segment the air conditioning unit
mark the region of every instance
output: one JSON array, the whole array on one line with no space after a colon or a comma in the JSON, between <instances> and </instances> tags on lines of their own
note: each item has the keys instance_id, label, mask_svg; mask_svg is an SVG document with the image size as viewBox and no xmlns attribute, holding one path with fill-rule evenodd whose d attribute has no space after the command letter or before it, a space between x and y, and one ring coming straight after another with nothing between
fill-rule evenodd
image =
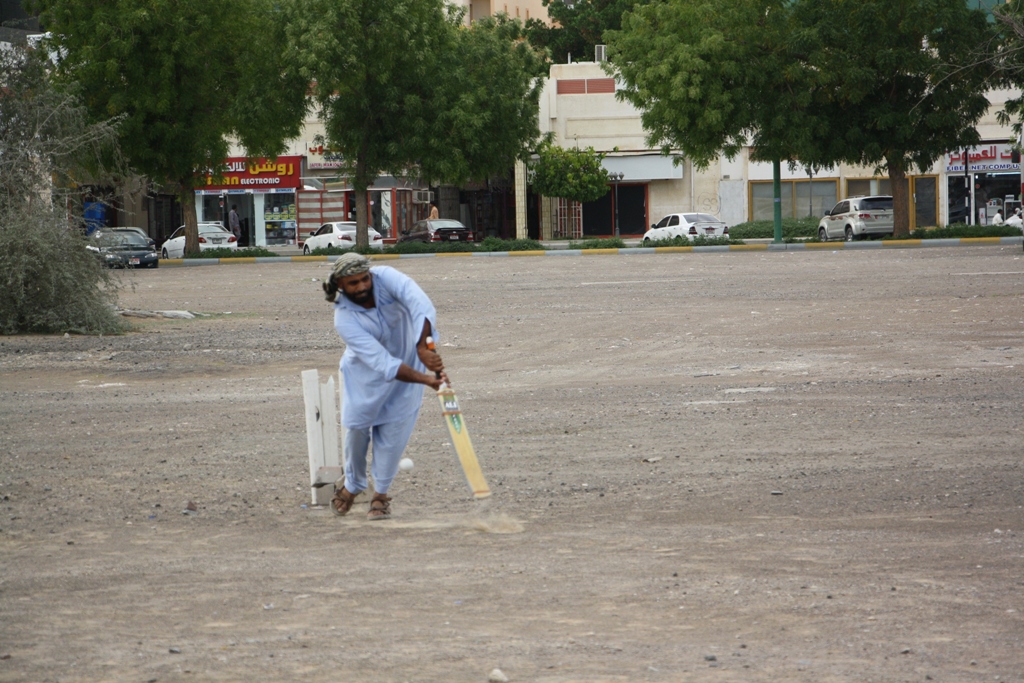
<instances>
[{"instance_id":1,"label":"air conditioning unit","mask_svg":"<svg viewBox=\"0 0 1024 683\"><path fill-rule=\"evenodd\" d=\"M606 45L595 45L595 62L602 62L606 61Z\"/></svg>"},{"instance_id":2,"label":"air conditioning unit","mask_svg":"<svg viewBox=\"0 0 1024 683\"><path fill-rule=\"evenodd\" d=\"M426 190L413 190L413 202L419 204L425 204L433 202L433 195L432 191Z\"/></svg>"}]
</instances>

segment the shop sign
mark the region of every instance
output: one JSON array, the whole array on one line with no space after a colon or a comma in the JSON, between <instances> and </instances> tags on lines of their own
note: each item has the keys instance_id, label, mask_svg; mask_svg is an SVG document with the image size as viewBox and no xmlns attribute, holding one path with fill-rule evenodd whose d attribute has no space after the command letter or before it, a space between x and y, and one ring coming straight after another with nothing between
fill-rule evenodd
<instances>
[{"instance_id":1,"label":"shop sign","mask_svg":"<svg viewBox=\"0 0 1024 683\"><path fill-rule=\"evenodd\" d=\"M312 170L329 169L341 168L345 165L342 155L326 146L315 142L306 142L307 156L307 167Z\"/></svg>"},{"instance_id":2,"label":"shop sign","mask_svg":"<svg viewBox=\"0 0 1024 683\"><path fill-rule=\"evenodd\" d=\"M1013 163L1011 159L1012 155L1011 145L1007 143L990 143L968 149L969 172L991 173L995 172L1020 171L1020 163ZM946 173L964 173L964 153L963 150L946 155Z\"/></svg>"},{"instance_id":3,"label":"shop sign","mask_svg":"<svg viewBox=\"0 0 1024 683\"><path fill-rule=\"evenodd\" d=\"M236 157L228 158L219 174L206 174L201 180L196 192L223 191L231 192L248 191L259 193L272 192L286 188L292 190L301 186L301 156L280 156L275 159Z\"/></svg>"}]
</instances>

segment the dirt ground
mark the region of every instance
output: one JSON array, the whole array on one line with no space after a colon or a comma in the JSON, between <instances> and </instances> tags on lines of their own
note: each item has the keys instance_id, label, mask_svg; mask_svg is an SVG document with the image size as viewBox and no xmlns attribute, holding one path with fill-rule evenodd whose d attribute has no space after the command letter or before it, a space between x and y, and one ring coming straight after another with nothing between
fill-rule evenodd
<instances>
[{"instance_id":1,"label":"dirt ground","mask_svg":"<svg viewBox=\"0 0 1024 683\"><path fill-rule=\"evenodd\" d=\"M482 502L471 499L432 396L427 395L408 453L417 466L395 480L392 520L368 523L364 504L343 520L311 505L300 371L336 372L341 347L318 283L330 266L321 262L167 269L129 274L121 305L146 310L185 309L212 315L191 320L144 320L120 337L0 337L0 681L485 681L496 667L512 681L783 682L1024 681L1024 263L1019 245L931 249L504 258L440 257L387 262L416 278L438 306L444 356L494 496Z\"/></svg>"}]
</instances>

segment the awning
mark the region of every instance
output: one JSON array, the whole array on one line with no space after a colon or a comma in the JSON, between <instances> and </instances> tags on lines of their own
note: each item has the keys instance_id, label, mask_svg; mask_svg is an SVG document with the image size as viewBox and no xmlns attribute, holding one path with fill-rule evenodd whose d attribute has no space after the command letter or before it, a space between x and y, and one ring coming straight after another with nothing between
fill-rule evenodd
<instances>
[{"instance_id":1,"label":"awning","mask_svg":"<svg viewBox=\"0 0 1024 683\"><path fill-rule=\"evenodd\" d=\"M642 155L620 156L606 156L601 164L608 172L623 173L622 182L651 181L656 180L674 180L683 178L683 166L673 164L675 157L665 156L658 154L646 154Z\"/></svg>"}]
</instances>

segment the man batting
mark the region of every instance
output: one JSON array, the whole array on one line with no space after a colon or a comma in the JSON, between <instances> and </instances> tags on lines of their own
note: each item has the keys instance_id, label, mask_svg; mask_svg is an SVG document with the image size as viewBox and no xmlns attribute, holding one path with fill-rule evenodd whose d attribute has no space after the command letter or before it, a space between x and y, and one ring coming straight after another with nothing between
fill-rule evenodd
<instances>
[{"instance_id":1,"label":"man batting","mask_svg":"<svg viewBox=\"0 0 1024 683\"><path fill-rule=\"evenodd\" d=\"M334 326L346 345L340 364L344 384L342 423L347 429L345 448L347 456L342 486L336 490L330 506L337 515L345 515L350 511L356 495L367 488L367 456L369 445L373 443L372 473L375 491L368 514L369 521L390 518L390 498L387 492L397 472L402 455L414 428L422 401L424 384L437 390L448 381L440 356L426 347L426 337L437 338L436 311L429 298L413 280L393 267L380 266L371 268L368 258L353 252L339 257L323 286L328 301L334 302Z\"/></svg>"}]
</instances>

